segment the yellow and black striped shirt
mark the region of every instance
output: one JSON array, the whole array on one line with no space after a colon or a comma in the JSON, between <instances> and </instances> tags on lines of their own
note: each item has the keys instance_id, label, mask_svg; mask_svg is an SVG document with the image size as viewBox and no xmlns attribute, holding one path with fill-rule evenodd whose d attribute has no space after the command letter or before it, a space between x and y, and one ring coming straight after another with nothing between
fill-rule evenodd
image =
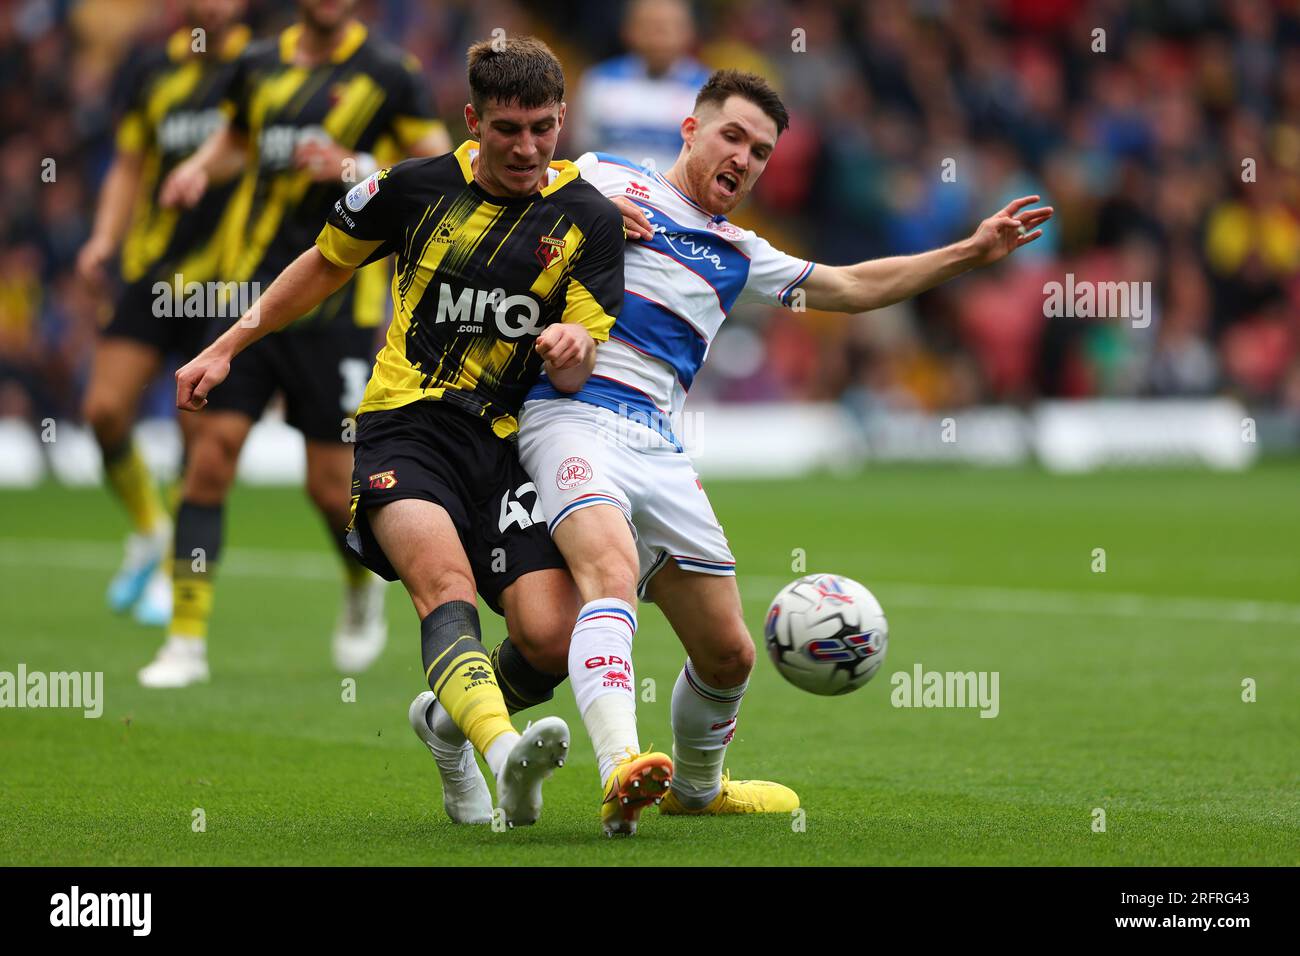
<instances>
[{"instance_id":1,"label":"yellow and black striped shirt","mask_svg":"<svg viewBox=\"0 0 1300 956\"><path fill-rule=\"evenodd\" d=\"M567 162L552 162L544 187L532 196L506 199L489 195L473 178L472 163L478 144L468 141L452 153L435 158L410 160L375 174L339 199L315 243L324 257L349 269L395 252L397 269L392 283L393 319L358 412L396 408L421 399L446 401L488 422L500 438L517 432L516 416L527 391L537 380L542 364L533 344L545 326L560 321L582 324L597 342L605 341L623 300L623 237L621 214Z\"/></svg>"},{"instance_id":2,"label":"yellow and black striped shirt","mask_svg":"<svg viewBox=\"0 0 1300 956\"><path fill-rule=\"evenodd\" d=\"M310 244L345 185L341 181L313 182L308 172L294 167L296 147L314 138L331 140L349 151L373 153L382 164L396 161L437 126L417 60L399 49L368 35L365 25L354 21L328 62L309 68L293 65L302 27L296 24L275 37L251 44L237 63L226 103L232 126L247 137L251 146L250 162L231 207L240 224L229 247L223 278L233 281L259 281L265 286ZM383 317L385 265L379 264L361 273L302 320L311 325L333 322L377 325Z\"/></svg>"},{"instance_id":3,"label":"yellow and black striped shirt","mask_svg":"<svg viewBox=\"0 0 1300 956\"><path fill-rule=\"evenodd\" d=\"M118 153L140 156L141 179L121 253L121 275L125 282L171 281L174 274L182 273L187 281L205 282L217 277L225 238L215 226L234 189L234 183L209 189L198 206L188 211L161 208L156 200L162 183L173 168L195 151L225 121L220 108L237 58L251 37L247 28L238 24L227 32L219 48L196 50L189 30L176 31L162 48L145 51L130 59L123 81L123 112L115 133Z\"/></svg>"}]
</instances>

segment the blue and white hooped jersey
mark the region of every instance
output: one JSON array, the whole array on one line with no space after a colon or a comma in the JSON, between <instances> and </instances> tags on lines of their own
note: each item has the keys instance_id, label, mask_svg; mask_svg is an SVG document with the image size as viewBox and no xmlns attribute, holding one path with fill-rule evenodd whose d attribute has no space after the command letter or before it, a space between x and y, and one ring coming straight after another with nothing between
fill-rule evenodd
<instances>
[{"instance_id":1,"label":"blue and white hooped jersey","mask_svg":"<svg viewBox=\"0 0 1300 956\"><path fill-rule=\"evenodd\" d=\"M586 153L576 161L581 175L608 197L625 196L641 208L656 231L653 240L628 241L625 253L625 297L608 341L598 346L593 374L581 391L570 395L556 390L544 376L526 399L573 398L610 409L652 427L680 447L672 431L672 420L679 414L712 341L728 314L740 300L789 305L791 294L813 270L813 262L783 254L754 233L708 213L662 176L620 157L602 153Z\"/></svg>"}]
</instances>

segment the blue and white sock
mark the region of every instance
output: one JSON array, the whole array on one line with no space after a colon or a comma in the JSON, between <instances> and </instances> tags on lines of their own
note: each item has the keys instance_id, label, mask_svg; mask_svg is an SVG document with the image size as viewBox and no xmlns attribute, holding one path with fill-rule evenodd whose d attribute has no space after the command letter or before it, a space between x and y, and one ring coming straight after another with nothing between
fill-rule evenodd
<instances>
[{"instance_id":1,"label":"blue and white sock","mask_svg":"<svg viewBox=\"0 0 1300 956\"><path fill-rule=\"evenodd\" d=\"M572 636L568 658L569 675L579 710L592 740L603 786L615 764L625 758L628 750L639 753L635 709L635 678L632 661L632 645L636 629L636 615L633 607L620 599L605 598L586 603L580 612Z\"/></svg>"},{"instance_id":2,"label":"blue and white sock","mask_svg":"<svg viewBox=\"0 0 1300 956\"><path fill-rule=\"evenodd\" d=\"M732 688L714 688L702 681L689 657L674 686L671 707L671 719L674 736L673 752L674 768L672 790L684 805L691 808L702 808L716 798L721 788L721 779L726 750L735 732L740 705L749 681Z\"/></svg>"}]
</instances>

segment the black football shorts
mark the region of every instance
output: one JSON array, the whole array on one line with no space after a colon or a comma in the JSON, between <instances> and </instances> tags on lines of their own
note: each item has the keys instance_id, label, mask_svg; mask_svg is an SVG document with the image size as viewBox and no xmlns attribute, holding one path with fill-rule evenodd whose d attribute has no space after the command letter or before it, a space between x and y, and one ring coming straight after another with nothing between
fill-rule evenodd
<instances>
[{"instance_id":1,"label":"black football shorts","mask_svg":"<svg viewBox=\"0 0 1300 956\"><path fill-rule=\"evenodd\" d=\"M487 423L441 400L420 400L396 409L365 412L358 417L352 489L353 518L347 535L348 544L365 566L390 581L399 577L374 538L366 515L369 509L402 499L421 499L437 503L449 513L468 558L480 596L499 614L501 592L524 573L567 566L550 537L535 487L519 461L515 442L497 437Z\"/></svg>"},{"instance_id":2,"label":"black football shorts","mask_svg":"<svg viewBox=\"0 0 1300 956\"><path fill-rule=\"evenodd\" d=\"M207 316L175 315L170 301L161 301L152 281L144 280L125 285L115 303L114 312L109 322L101 331L101 337L127 339L152 347L164 356L175 355L183 362L189 362L203 347ZM169 314L155 315L156 305Z\"/></svg>"},{"instance_id":3,"label":"black football shorts","mask_svg":"<svg viewBox=\"0 0 1300 956\"><path fill-rule=\"evenodd\" d=\"M229 377L209 394L208 410L240 412L257 421L277 391L284 393L287 423L302 433L306 439L329 442L348 442L353 431L352 422L371 372L377 346L375 329L338 324L318 326L292 327L265 336L239 354L231 364ZM222 319L211 323L206 339L211 343L236 320Z\"/></svg>"}]
</instances>

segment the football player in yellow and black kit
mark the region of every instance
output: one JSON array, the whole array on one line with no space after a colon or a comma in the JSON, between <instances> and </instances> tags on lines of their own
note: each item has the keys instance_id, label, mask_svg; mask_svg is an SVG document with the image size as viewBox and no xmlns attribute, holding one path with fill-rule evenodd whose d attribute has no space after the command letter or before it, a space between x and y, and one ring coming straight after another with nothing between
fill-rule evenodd
<instances>
[{"instance_id":1,"label":"football player in yellow and black kit","mask_svg":"<svg viewBox=\"0 0 1300 956\"><path fill-rule=\"evenodd\" d=\"M114 159L102 185L92 233L78 255L78 273L98 294L108 290L107 265L120 250L120 288L110 321L99 335L82 409L100 447L108 486L126 509L132 528L126 543L125 560L108 587L109 607L120 613L133 609L137 621L164 627L171 614L171 583L166 562L172 547L172 523L153 478L132 440L132 429L142 395L169 355L188 362L204 344L205 319L176 308L175 275L199 284L216 278L223 236L213 228L234 186L211 190L197 207L182 214L159 206L158 193L166 175L196 150L223 119L219 108L236 58L251 37L248 29L240 23L244 0L192 0L187 9L187 26L174 32L163 46L131 56L125 68Z\"/></svg>"},{"instance_id":2,"label":"football player in yellow and black kit","mask_svg":"<svg viewBox=\"0 0 1300 956\"><path fill-rule=\"evenodd\" d=\"M605 341L623 300L622 216L567 162L550 162L564 115L562 70L549 49L531 37L478 43L469 50L469 140L448 156L403 162L360 183L336 203L313 248L302 254L265 292L257 326L234 325L178 374L178 407L201 409L250 345L319 303L363 264L395 252L394 318L360 406L353 487L354 523L348 542L377 572L404 581L421 621L421 645L429 691L418 696L408 712L414 729L433 752L443 774L445 807L456 822L488 823L493 803L472 751L482 753L497 782L496 800L510 824L534 823L541 810L540 784L565 757L569 730L558 717L537 720L520 736L509 721L507 699L516 710L547 697L566 670L566 660L524 659L536 646L563 647L578 609L578 596L538 508L536 491L520 464L513 441L521 402L543 369L556 389L577 391L595 364L595 341ZM474 592L505 617L510 638L491 661L482 644ZM467 739L450 750L440 748L429 717L453 722Z\"/></svg>"},{"instance_id":3,"label":"football player in yellow and black kit","mask_svg":"<svg viewBox=\"0 0 1300 956\"><path fill-rule=\"evenodd\" d=\"M300 21L277 36L252 43L237 62L226 99L229 121L167 179L162 201L184 207L200 200L210 182L243 173L227 212L238 224L228 245L221 278L256 295L312 241L341 189L372 174L379 158L442 153L450 146L443 126L432 118L424 83L414 59L374 37L351 15L357 0L298 0ZM306 438L307 490L340 547L349 517L352 423L384 312L387 263L375 263L302 316L294 328L251 349L232 370L230 382L194 427L175 534L174 609L168 638L154 661L139 673L146 686L183 686L207 678L206 636L226 498L244 441L276 391L283 392L288 422ZM346 673L361 670L377 656L386 637L382 583L344 551L345 599L334 641L335 664ZM209 341L229 322L212 322ZM197 548L206 556L202 563L193 559Z\"/></svg>"}]
</instances>

